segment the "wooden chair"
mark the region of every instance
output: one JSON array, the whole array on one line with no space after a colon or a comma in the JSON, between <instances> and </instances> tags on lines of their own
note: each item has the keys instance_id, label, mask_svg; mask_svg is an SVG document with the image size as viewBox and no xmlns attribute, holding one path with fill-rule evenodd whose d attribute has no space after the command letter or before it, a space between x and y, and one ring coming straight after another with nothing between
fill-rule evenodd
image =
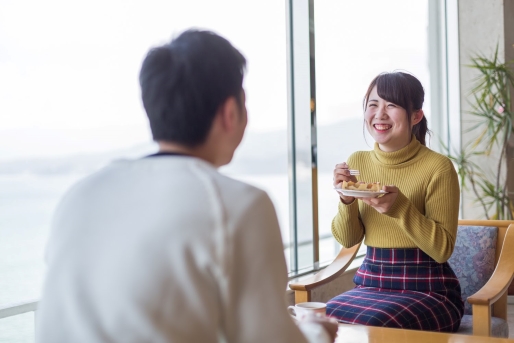
<instances>
[{"instance_id":1,"label":"wooden chair","mask_svg":"<svg viewBox=\"0 0 514 343\"><path fill-rule=\"evenodd\" d=\"M475 226L490 227L498 227L494 262L494 270L490 278L480 290L466 299L472 306L472 334L482 336L492 336L492 316L507 321L507 290L514 277L514 221L494 220L459 220L459 230L463 227ZM331 264L312 277L289 285L295 292L295 303L312 301L312 291L332 281L344 273L354 258L360 246L360 243L350 248L343 248Z\"/></svg>"}]
</instances>

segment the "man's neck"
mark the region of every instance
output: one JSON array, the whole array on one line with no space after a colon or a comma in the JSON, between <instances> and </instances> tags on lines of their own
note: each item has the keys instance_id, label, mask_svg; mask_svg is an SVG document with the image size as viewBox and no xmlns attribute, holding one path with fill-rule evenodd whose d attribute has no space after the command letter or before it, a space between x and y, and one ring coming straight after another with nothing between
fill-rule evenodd
<instances>
[{"instance_id":1,"label":"man's neck","mask_svg":"<svg viewBox=\"0 0 514 343\"><path fill-rule=\"evenodd\" d=\"M199 158L216 166L216 159L213 153L208 151L209 149L204 145L194 148L186 147L186 146L174 143L162 141L158 141L159 149L159 153L175 153L180 154L187 155Z\"/></svg>"}]
</instances>

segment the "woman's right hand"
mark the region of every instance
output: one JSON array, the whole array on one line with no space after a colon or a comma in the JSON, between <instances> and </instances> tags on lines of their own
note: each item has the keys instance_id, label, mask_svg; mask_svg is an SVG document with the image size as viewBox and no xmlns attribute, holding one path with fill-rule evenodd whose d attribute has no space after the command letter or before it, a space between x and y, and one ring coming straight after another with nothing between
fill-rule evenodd
<instances>
[{"instance_id":1,"label":"woman's right hand","mask_svg":"<svg viewBox=\"0 0 514 343\"><path fill-rule=\"evenodd\" d=\"M333 184L336 188L338 184L344 181L350 182L349 181L357 182L357 178L355 176L351 175L350 174L349 167L346 162L342 162L344 163L338 164L336 165L333 174ZM340 193L339 194L341 199L344 203L348 204L352 202L356 198L349 196L345 196Z\"/></svg>"}]
</instances>

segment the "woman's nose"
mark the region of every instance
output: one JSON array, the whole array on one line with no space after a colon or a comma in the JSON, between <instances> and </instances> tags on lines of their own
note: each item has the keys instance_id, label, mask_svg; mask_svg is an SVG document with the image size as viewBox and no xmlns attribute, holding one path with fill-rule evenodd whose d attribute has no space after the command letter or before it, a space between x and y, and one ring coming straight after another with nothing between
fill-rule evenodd
<instances>
[{"instance_id":1,"label":"woman's nose","mask_svg":"<svg viewBox=\"0 0 514 343\"><path fill-rule=\"evenodd\" d=\"M377 119L381 119L386 117L387 115L386 108L382 106L379 106L376 111L374 117Z\"/></svg>"}]
</instances>

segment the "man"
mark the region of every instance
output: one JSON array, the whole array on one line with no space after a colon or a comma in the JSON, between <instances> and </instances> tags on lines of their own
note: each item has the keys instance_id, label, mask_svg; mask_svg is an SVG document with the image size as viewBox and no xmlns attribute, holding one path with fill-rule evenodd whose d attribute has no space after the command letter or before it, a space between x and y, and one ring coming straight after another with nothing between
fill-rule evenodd
<instances>
[{"instance_id":1,"label":"man","mask_svg":"<svg viewBox=\"0 0 514 343\"><path fill-rule=\"evenodd\" d=\"M143 103L148 116L153 137L159 144L159 153L138 160L115 162L74 186L65 196L56 212L47 249L48 271L37 322L36 336L39 343L90 342L305 342L307 337L310 341L333 342L337 325L318 318L299 324L304 336L287 313L284 294L286 287L286 267L279 228L274 207L265 192L220 174L216 168L229 163L243 136L247 122L244 92L242 86L246 60L226 39L206 31L186 31L170 43L151 50L144 60L140 74Z\"/></svg>"}]
</instances>

